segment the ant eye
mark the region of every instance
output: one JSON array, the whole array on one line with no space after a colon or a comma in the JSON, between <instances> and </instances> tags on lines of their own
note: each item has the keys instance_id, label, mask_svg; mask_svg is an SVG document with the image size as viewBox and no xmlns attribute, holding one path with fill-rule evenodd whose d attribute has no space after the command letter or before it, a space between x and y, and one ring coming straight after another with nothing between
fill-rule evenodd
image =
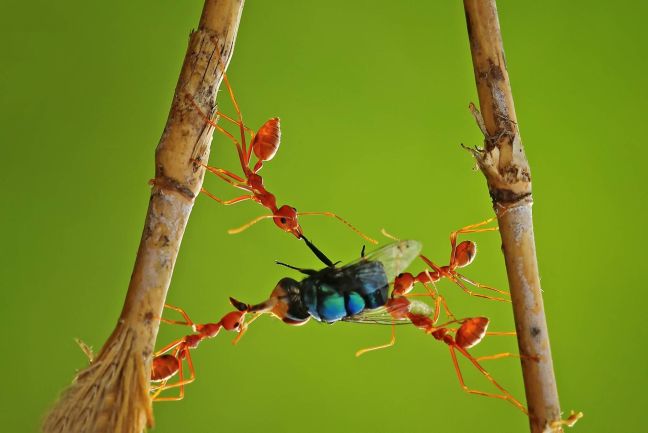
<instances>
[{"instance_id":1,"label":"ant eye","mask_svg":"<svg viewBox=\"0 0 648 433\"><path fill-rule=\"evenodd\" d=\"M297 212L297 209L294 207L291 208L296 212Z\"/></svg>"},{"instance_id":2,"label":"ant eye","mask_svg":"<svg viewBox=\"0 0 648 433\"><path fill-rule=\"evenodd\" d=\"M234 328L238 328L240 325L239 321L238 323L237 321L234 325Z\"/></svg>"},{"instance_id":3,"label":"ant eye","mask_svg":"<svg viewBox=\"0 0 648 433\"><path fill-rule=\"evenodd\" d=\"M282 224L286 224L287 220L285 217L282 217L280 220Z\"/></svg>"}]
</instances>

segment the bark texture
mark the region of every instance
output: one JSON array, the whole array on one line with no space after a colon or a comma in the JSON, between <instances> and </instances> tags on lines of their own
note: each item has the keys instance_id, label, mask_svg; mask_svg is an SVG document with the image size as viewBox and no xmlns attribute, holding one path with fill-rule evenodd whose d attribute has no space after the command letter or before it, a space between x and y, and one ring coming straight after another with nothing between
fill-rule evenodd
<instances>
[{"instance_id":1,"label":"bark texture","mask_svg":"<svg viewBox=\"0 0 648 433\"><path fill-rule=\"evenodd\" d=\"M532 216L531 174L520 136L503 48L495 0L464 0L468 31L476 81L482 115L471 105L472 109L485 136L484 148L472 151L487 181L488 187L498 218L513 307L520 354L530 357L521 359L531 431L535 433L547 431L561 431L560 422L561 414L545 316L536 256Z\"/></svg>"},{"instance_id":2,"label":"bark texture","mask_svg":"<svg viewBox=\"0 0 648 433\"><path fill-rule=\"evenodd\" d=\"M123 309L115 329L91 365L77 374L71 386L65 391L46 418L43 427L43 432L82 432L87 433L110 432L139 433L153 423L149 384L152 356L163 307L183 235L195 198L199 194L205 172L194 163L194 159L208 160L213 131L193 105L193 101L206 113L215 113L215 96L232 53L243 6L243 0L206 0L198 29L191 33L187 52L176 89L167 123L155 153L155 179L140 245Z\"/></svg>"}]
</instances>

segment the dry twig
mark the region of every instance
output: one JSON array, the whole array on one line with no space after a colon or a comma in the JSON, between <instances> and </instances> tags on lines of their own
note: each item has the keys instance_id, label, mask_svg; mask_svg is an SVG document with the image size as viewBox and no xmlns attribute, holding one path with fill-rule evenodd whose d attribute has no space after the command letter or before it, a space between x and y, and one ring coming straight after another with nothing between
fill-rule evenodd
<instances>
[{"instance_id":1,"label":"dry twig","mask_svg":"<svg viewBox=\"0 0 648 433\"><path fill-rule=\"evenodd\" d=\"M527 357L521 359L531 428L532 433L562 430L561 415L541 291L536 255L532 219L531 175L518 127L504 54L495 0L464 0L469 38L480 104L482 115L471 103L471 108L485 137L485 149L471 150L485 176L498 218L513 306L520 353Z\"/></svg>"},{"instance_id":2,"label":"dry twig","mask_svg":"<svg viewBox=\"0 0 648 433\"><path fill-rule=\"evenodd\" d=\"M168 120L155 154L155 179L141 240L125 303L116 328L90 366L79 373L46 418L43 428L44 432L86 433L113 432L139 433L153 421L149 388L151 360L161 314L181 241L194 201L202 186L204 170L198 170L193 162L195 158L208 160L213 129L209 127L193 104L192 99L206 114L215 112L215 95L232 53L243 6L243 0L206 0L198 29L191 34L188 49L177 85Z\"/></svg>"}]
</instances>

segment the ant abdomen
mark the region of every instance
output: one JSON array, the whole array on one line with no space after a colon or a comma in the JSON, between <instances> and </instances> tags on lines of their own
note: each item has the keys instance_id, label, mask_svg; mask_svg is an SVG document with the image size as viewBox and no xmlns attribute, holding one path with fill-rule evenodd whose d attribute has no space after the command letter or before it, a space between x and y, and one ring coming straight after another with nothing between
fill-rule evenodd
<instances>
[{"instance_id":1,"label":"ant abdomen","mask_svg":"<svg viewBox=\"0 0 648 433\"><path fill-rule=\"evenodd\" d=\"M456 267L459 268L464 267L470 265L473 261L475 257L477 252L477 248L476 243L472 241L467 240L458 244L455 251L455 255Z\"/></svg>"},{"instance_id":2,"label":"ant abdomen","mask_svg":"<svg viewBox=\"0 0 648 433\"><path fill-rule=\"evenodd\" d=\"M470 318L465 320L457 331L455 338L457 345L465 349L470 348L476 345L484 338L489 322L488 318L484 317L476 317L474 318Z\"/></svg>"},{"instance_id":3,"label":"ant abdomen","mask_svg":"<svg viewBox=\"0 0 648 433\"><path fill-rule=\"evenodd\" d=\"M265 122L260 128L252 141L251 145L255 155L259 160L261 162L273 159L280 145L281 138L280 119L275 117ZM257 163L260 170L261 164ZM253 171L259 171L256 167Z\"/></svg>"},{"instance_id":4,"label":"ant abdomen","mask_svg":"<svg viewBox=\"0 0 648 433\"><path fill-rule=\"evenodd\" d=\"M174 356L170 354L166 354L155 357L153 360L152 366L151 381L157 382L167 380L172 377L177 373L180 368L180 361Z\"/></svg>"}]
</instances>

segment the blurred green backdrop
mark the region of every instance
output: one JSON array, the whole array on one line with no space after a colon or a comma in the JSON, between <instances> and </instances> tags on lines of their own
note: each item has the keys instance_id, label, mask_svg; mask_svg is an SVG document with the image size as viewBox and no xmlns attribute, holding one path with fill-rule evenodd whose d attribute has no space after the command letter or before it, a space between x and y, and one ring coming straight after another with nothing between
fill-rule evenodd
<instances>
[{"instance_id":1,"label":"blurred green backdrop","mask_svg":"<svg viewBox=\"0 0 648 433\"><path fill-rule=\"evenodd\" d=\"M43 414L86 361L73 340L76 336L99 349L118 318L134 260L148 200L154 150L164 125L190 30L197 24L202 1L36 2L5 4L0 27L3 48L0 89L3 200L1 265L4 390L0 393L3 431L38 431ZM312 1L247 1L229 74L248 124L256 128L268 117L281 115L284 138L279 154L263 171L267 185L280 201L305 210L334 210L376 237L381 226L400 236L421 239L428 255L439 262L447 260L449 231L492 215L484 181L458 143L480 144L480 135L466 107L476 96L462 4L455 2ZM562 409L586 412L577 432L644 431L647 381L644 308L647 297L641 267L646 258L645 120L646 116L646 5L639 2L568 2L553 0L541 4L499 1L500 17L518 116L534 178L536 239ZM156 432L263 431L343 432L526 431L527 419L506 402L465 395L457 383L447 348L413 328L400 328L396 347L355 359L354 350L388 340L388 327L312 323L294 329L268 317L259 320L236 348L229 343L230 333L204 343L194 356L198 377L182 402L155 404ZM226 208L200 196L187 229L168 300L185 308L197 322L216 320L229 309L229 294L251 302L264 300L280 277L295 274L272 263L276 258L303 267L319 266L302 245L266 221L235 237L225 231L265 212L250 202ZM304 216L302 226L333 259L350 260L357 256L363 241L334 220ZM493 331L514 329L508 305L469 298L447 283L440 285L459 316L489 315ZM465 274L489 285L507 286L497 234L479 234L480 254ZM522 400L524 392L517 360L490 361L490 372ZM216 135L211 160L224 167L236 167L231 143ZM513 338L493 337L474 349L476 355L517 350ZM489 391L486 381L466 365L464 373L472 386ZM209 176L206 184L222 196L233 197L233 191ZM182 330L164 326L159 343L181 336Z\"/></svg>"}]
</instances>

